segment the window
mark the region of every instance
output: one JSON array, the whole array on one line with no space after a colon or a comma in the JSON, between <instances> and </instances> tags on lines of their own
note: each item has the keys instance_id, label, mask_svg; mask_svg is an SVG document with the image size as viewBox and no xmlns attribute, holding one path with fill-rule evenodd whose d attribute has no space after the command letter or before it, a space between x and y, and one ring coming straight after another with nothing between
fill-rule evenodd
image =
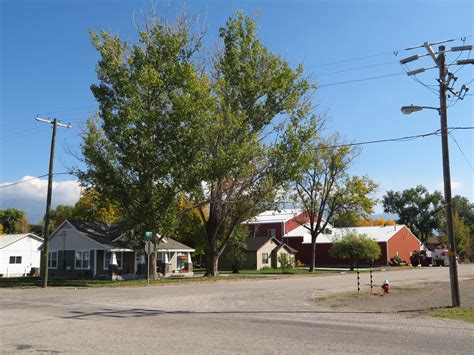
<instances>
[{"instance_id":1,"label":"window","mask_svg":"<svg viewBox=\"0 0 474 355\"><path fill-rule=\"evenodd\" d=\"M75 254L75 269L89 269L89 259L90 255L89 251L76 251Z\"/></svg>"},{"instance_id":2,"label":"window","mask_svg":"<svg viewBox=\"0 0 474 355\"><path fill-rule=\"evenodd\" d=\"M110 265L112 254L112 252L105 252L104 263L104 270L108 270L108 269ZM122 260L123 260L122 256L122 252L115 252L115 256L116 255L118 269L122 269Z\"/></svg>"},{"instance_id":3,"label":"window","mask_svg":"<svg viewBox=\"0 0 474 355\"><path fill-rule=\"evenodd\" d=\"M22 256L10 256L10 258L9 263L12 264L21 264L22 262Z\"/></svg>"},{"instance_id":4,"label":"window","mask_svg":"<svg viewBox=\"0 0 474 355\"><path fill-rule=\"evenodd\" d=\"M276 235L276 229L268 229L267 233L268 237L275 237Z\"/></svg>"},{"instance_id":5,"label":"window","mask_svg":"<svg viewBox=\"0 0 474 355\"><path fill-rule=\"evenodd\" d=\"M187 255L184 253L177 253L177 270L181 271L185 271L186 269L187 259Z\"/></svg>"},{"instance_id":6,"label":"window","mask_svg":"<svg viewBox=\"0 0 474 355\"><path fill-rule=\"evenodd\" d=\"M52 252L48 252L48 268L51 269L56 269L57 267L58 259L58 255L57 251L50 251Z\"/></svg>"},{"instance_id":7,"label":"window","mask_svg":"<svg viewBox=\"0 0 474 355\"><path fill-rule=\"evenodd\" d=\"M248 238L254 238L255 236L255 230L250 230L248 234Z\"/></svg>"},{"instance_id":8,"label":"window","mask_svg":"<svg viewBox=\"0 0 474 355\"><path fill-rule=\"evenodd\" d=\"M268 264L269 258L269 254L267 253L262 253L262 264Z\"/></svg>"}]
</instances>

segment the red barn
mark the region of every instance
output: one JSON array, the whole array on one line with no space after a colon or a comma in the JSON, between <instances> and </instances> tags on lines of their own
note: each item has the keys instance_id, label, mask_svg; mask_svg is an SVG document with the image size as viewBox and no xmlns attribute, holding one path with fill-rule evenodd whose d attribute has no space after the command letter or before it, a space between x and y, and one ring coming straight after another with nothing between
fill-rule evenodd
<instances>
[{"instance_id":1,"label":"red barn","mask_svg":"<svg viewBox=\"0 0 474 355\"><path fill-rule=\"evenodd\" d=\"M381 249L381 257L374 262L375 265L388 265L391 258L397 256L405 262L410 263L410 257L413 251L419 251L421 247L421 243L411 231L405 225L398 225L394 226L355 227L345 228L331 228L331 234L320 234L317 239L316 246L316 264L319 266L334 266L347 265L347 261L331 257L329 251L334 240L342 237L349 232L355 232L359 234L364 234L378 243ZM309 266L311 258L311 237L309 231L301 225L284 235L284 242L291 247L297 250L297 259L303 263Z\"/></svg>"},{"instance_id":2,"label":"red barn","mask_svg":"<svg viewBox=\"0 0 474 355\"><path fill-rule=\"evenodd\" d=\"M297 228L307 221L302 213L300 209L285 209L277 211L266 211L243 223L248 225L249 229L249 237L276 237L279 241L283 241L283 236Z\"/></svg>"}]
</instances>

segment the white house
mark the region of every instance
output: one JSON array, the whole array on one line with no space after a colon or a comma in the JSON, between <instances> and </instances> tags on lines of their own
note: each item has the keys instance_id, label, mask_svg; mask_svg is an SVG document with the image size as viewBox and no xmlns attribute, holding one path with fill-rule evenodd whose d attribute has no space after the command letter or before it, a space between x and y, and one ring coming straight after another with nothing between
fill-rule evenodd
<instances>
[{"instance_id":1,"label":"white house","mask_svg":"<svg viewBox=\"0 0 474 355\"><path fill-rule=\"evenodd\" d=\"M40 261L41 247L43 240L40 236L30 233L25 234L12 234L0 235L0 277L6 277L25 276L29 274L32 268L40 268Z\"/></svg>"}]
</instances>

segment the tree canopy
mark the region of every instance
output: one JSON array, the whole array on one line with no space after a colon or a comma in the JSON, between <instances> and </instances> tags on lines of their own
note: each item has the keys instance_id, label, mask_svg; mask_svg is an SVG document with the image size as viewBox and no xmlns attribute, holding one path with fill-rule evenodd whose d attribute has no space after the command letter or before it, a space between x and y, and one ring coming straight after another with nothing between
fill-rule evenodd
<instances>
[{"instance_id":1,"label":"tree canopy","mask_svg":"<svg viewBox=\"0 0 474 355\"><path fill-rule=\"evenodd\" d=\"M9 208L5 209L0 209L0 223L2 226L3 233L7 234L11 234L24 233L29 231L28 224L28 218L25 212L21 210L14 208Z\"/></svg>"},{"instance_id":2,"label":"tree canopy","mask_svg":"<svg viewBox=\"0 0 474 355\"><path fill-rule=\"evenodd\" d=\"M352 270L353 264L362 261L372 262L379 258L381 254L381 250L379 244L375 241L369 238L364 234L358 234L355 232L350 232L343 237L333 242L330 251L330 255L334 257L350 261Z\"/></svg>"},{"instance_id":3,"label":"tree canopy","mask_svg":"<svg viewBox=\"0 0 474 355\"><path fill-rule=\"evenodd\" d=\"M99 34L91 32L91 39L100 56L97 68L99 82L90 88L99 104L98 119L89 121L83 136L82 151L86 168L77 172L82 184L94 187L102 196L118 205L124 218L120 222L129 230L134 230L139 242L143 244L144 231L153 231L155 246L158 242L157 235L162 237L172 234L176 226L177 195L193 182L193 172L200 169L194 163L200 152L198 148L203 142L203 134L209 125L209 111L213 104L210 94L210 81L199 74L195 57L200 45L200 38L191 33L191 24L185 17L181 17L173 24L151 20L138 34L138 42L134 44L122 40L119 36L109 34L103 31ZM152 254L152 276L156 276L156 260Z\"/></svg>"},{"instance_id":4,"label":"tree canopy","mask_svg":"<svg viewBox=\"0 0 474 355\"><path fill-rule=\"evenodd\" d=\"M372 212L372 209L376 202L370 195L374 192L377 186L375 182L367 177L352 176L349 172L351 164L357 153L354 149L346 145L341 144L337 136L330 137L325 139L318 139L313 136L299 157L302 169L294 184L295 191L293 198L295 204L301 207L304 217L299 223L310 231L312 245L310 271L314 271L316 250L316 239L326 228L329 223L334 217L343 215L361 218Z\"/></svg>"},{"instance_id":5,"label":"tree canopy","mask_svg":"<svg viewBox=\"0 0 474 355\"><path fill-rule=\"evenodd\" d=\"M399 214L398 223L407 225L410 229L422 242L426 241L428 237L432 235L434 231L438 231L440 227L443 216L443 198L440 192L436 191L430 194L423 185L418 185L417 187L404 190L401 192L388 191L383 198L383 205L385 213L386 212Z\"/></svg>"},{"instance_id":6,"label":"tree canopy","mask_svg":"<svg viewBox=\"0 0 474 355\"><path fill-rule=\"evenodd\" d=\"M221 51L216 54L210 75L212 82L212 93L215 104L212 125L208 127L206 140L202 143L204 156L200 177L203 183L194 190L193 195L201 215L206 233L207 275L214 276L218 274L218 259L225 249L237 236L237 230L242 222L273 206L277 193L288 180L292 171L291 164L297 152L295 134L301 126L300 122L309 114L311 107L306 98L312 86L303 76L303 67L292 69L288 63L279 56L272 53L258 39L254 20L237 12L218 33L223 43Z\"/></svg>"}]
</instances>

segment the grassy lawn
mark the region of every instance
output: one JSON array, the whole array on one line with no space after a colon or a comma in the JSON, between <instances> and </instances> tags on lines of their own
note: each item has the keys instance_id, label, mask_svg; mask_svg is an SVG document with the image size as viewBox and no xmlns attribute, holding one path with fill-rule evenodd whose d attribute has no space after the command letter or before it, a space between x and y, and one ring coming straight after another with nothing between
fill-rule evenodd
<instances>
[{"instance_id":1,"label":"grassy lawn","mask_svg":"<svg viewBox=\"0 0 474 355\"><path fill-rule=\"evenodd\" d=\"M101 280L67 280L52 279L48 280L48 287L75 287L79 288L100 287L139 287L147 285L147 279L142 279L121 281ZM214 282L222 280L243 279L243 278L228 275L226 276L222 276L210 278L199 277L193 278L170 278L155 280L150 280L150 285L155 286L160 286L168 284L175 284L199 282ZM42 279L35 277L20 277L16 278L0 278L0 288L36 288L42 286ZM247 276L245 279L249 279Z\"/></svg>"},{"instance_id":2,"label":"grassy lawn","mask_svg":"<svg viewBox=\"0 0 474 355\"><path fill-rule=\"evenodd\" d=\"M453 308L449 307L451 308L447 308L432 310L428 311L427 314L434 317L445 318L464 321L474 323L474 308L462 308L464 307L457 308Z\"/></svg>"}]
</instances>

